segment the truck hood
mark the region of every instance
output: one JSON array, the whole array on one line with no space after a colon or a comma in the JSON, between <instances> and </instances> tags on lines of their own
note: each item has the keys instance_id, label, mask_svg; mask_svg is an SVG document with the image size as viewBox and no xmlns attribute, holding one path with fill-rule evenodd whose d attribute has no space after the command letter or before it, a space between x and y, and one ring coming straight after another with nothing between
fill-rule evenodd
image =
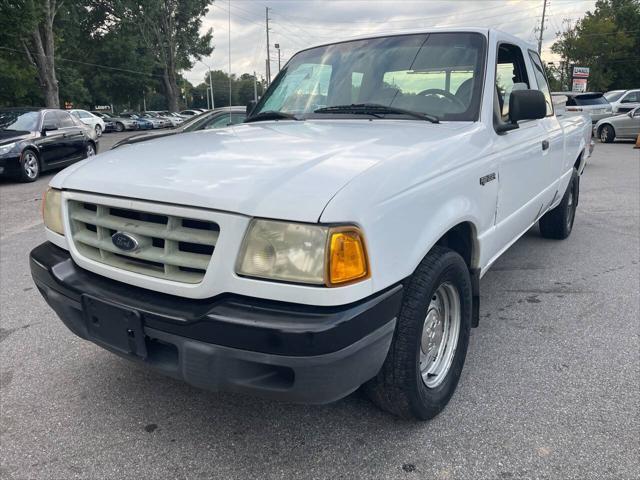
<instances>
[{"instance_id":1,"label":"truck hood","mask_svg":"<svg viewBox=\"0 0 640 480\"><path fill-rule=\"evenodd\" d=\"M316 222L327 204L339 190L361 173L381 162L397 162L400 169L403 158L420 156L428 160L430 151L436 150L444 143L472 128L474 124L461 122L434 124L404 120L345 120L280 121L245 124L219 130L198 131L121 147L75 165L58 174L51 182L52 187L212 209L260 217Z\"/></svg>"}]
</instances>

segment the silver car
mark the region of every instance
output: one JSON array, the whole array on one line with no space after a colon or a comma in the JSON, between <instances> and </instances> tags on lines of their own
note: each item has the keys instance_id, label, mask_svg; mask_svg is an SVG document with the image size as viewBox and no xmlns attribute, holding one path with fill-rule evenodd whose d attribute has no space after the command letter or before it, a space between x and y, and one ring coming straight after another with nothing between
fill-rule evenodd
<instances>
[{"instance_id":1,"label":"silver car","mask_svg":"<svg viewBox=\"0 0 640 480\"><path fill-rule=\"evenodd\" d=\"M575 113L582 114L589 114L593 124L602 119L612 115L613 111L611 106L602 93L592 92L580 93L582 92L555 92L551 95L557 98L561 96L567 97L565 108L567 114Z\"/></svg>"},{"instance_id":2,"label":"silver car","mask_svg":"<svg viewBox=\"0 0 640 480\"><path fill-rule=\"evenodd\" d=\"M635 140L640 133L640 107L638 107L626 113L606 118L597 122L594 128L594 135L598 137L602 143L611 143L617 138L631 139Z\"/></svg>"},{"instance_id":3,"label":"silver car","mask_svg":"<svg viewBox=\"0 0 640 480\"><path fill-rule=\"evenodd\" d=\"M640 106L640 89L633 89L631 90L613 90L605 93L604 96L612 106L614 114L619 113L625 113L639 106Z\"/></svg>"}]
</instances>

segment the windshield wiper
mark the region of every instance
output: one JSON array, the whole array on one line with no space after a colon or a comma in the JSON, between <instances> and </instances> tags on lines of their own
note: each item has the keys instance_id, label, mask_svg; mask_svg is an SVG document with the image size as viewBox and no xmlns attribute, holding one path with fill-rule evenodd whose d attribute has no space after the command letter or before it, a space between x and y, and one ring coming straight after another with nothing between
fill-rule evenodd
<instances>
[{"instance_id":1,"label":"windshield wiper","mask_svg":"<svg viewBox=\"0 0 640 480\"><path fill-rule=\"evenodd\" d=\"M245 119L244 123L266 120L291 119L292 120L302 120L294 115L290 113L283 112L272 110L267 110L259 113L255 115L250 116Z\"/></svg>"},{"instance_id":2,"label":"windshield wiper","mask_svg":"<svg viewBox=\"0 0 640 480\"><path fill-rule=\"evenodd\" d=\"M369 103L363 104L338 105L326 107L315 110L314 113L335 113L339 114L343 113L348 114L360 114L376 116L387 114L395 114L411 116L411 117L429 121L433 123L439 123L439 119L435 116L419 112L379 104Z\"/></svg>"}]
</instances>

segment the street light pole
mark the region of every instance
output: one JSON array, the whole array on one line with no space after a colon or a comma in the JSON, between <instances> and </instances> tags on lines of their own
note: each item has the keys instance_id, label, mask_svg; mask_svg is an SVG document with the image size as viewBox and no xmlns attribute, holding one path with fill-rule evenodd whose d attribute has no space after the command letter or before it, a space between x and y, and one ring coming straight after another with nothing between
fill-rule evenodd
<instances>
[{"instance_id":1,"label":"street light pole","mask_svg":"<svg viewBox=\"0 0 640 480\"><path fill-rule=\"evenodd\" d=\"M280 72L281 68L281 57L280 44L278 43L277 42L274 46L276 49L278 53L278 72Z\"/></svg>"},{"instance_id":2,"label":"street light pole","mask_svg":"<svg viewBox=\"0 0 640 480\"><path fill-rule=\"evenodd\" d=\"M211 67L206 63L202 60L199 61L204 64L208 68L209 86L211 93L211 109L215 109L214 93L213 89L212 78L212 74ZM213 50L215 50L215 47L213 47ZM209 102L208 100L208 104L209 106ZM207 99L209 100L208 96Z\"/></svg>"}]
</instances>

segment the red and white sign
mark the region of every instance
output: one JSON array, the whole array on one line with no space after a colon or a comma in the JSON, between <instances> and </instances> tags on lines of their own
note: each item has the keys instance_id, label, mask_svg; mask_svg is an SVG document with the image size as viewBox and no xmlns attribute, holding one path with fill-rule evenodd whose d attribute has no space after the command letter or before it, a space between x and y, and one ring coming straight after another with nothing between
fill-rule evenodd
<instances>
[{"instance_id":1,"label":"red and white sign","mask_svg":"<svg viewBox=\"0 0 640 480\"><path fill-rule=\"evenodd\" d=\"M574 78L572 84L572 91L575 92L586 92L587 83L587 79L585 78Z\"/></svg>"},{"instance_id":2,"label":"red and white sign","mask_svg":"<svg viewBox=\"0 0 640 480\"><path fill-rule=\"evenodd\" d=\"M576 78L588 78L590 73L590 68L588 67L580 67L574 66L573 69L573 77Z\"/></svg>"}]
</instances>

